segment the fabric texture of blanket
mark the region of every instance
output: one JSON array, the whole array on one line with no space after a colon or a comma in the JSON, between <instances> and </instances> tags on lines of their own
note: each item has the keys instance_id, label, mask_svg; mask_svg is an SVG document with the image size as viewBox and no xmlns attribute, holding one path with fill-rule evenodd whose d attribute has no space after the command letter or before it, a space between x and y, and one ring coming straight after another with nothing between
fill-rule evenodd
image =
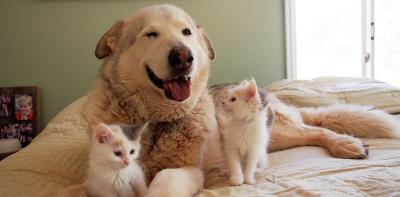
<instances>
[{"instance_id":1,"label":"fabric texture of blanket","mask_svg":"<svg viewBox=\"0 0 400 197\"><path fill-rule=\"evenodd\" d=\"M226 178L222 177L211 187L204 190L199 196L267 196L271 195L290 196L400 196L400 139L363 139L366 144L370 145L370 154L368 158L363 160L340 159L332 157L326 150L316 147L302 147L271 153L269 157L269 166L267 170L257 174L257 185L230 186ZM27 147L0 162L0 196L53 196L65 188L83 182L87 165L87 159L89 140L87 133L87 124L81 113L83 105L86 101L86 97L82 97L67 107L55 117L35 140ZM296 91L292 88L285 88L281 86L284 91ZM400 97L396 97L398 103ZM276 84L270 87L277 87Z\"/></svg>"}]
</instances>

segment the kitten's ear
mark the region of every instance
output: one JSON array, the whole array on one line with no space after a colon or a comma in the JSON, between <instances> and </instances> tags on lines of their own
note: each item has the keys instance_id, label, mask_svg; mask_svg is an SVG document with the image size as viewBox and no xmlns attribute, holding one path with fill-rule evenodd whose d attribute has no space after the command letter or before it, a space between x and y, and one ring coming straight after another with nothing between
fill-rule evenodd
<instances>
[{"instance_id":1,"label":"kitten's ear","mask_svg":"<svg viewBox=\"0 0 400 197\"><path fill-rule=\"evenodd\" d=\"M247 85L248 81L246 80L244 80L240 82L239 85L239 86L243 86Z\"/></svg>"},{"instance_id":2,"label":"kitten's ear","mask_svg":"<svg viewBox=\"0 0 400 197\"><path fill-rule=\"evenodd\" d=\"M257 90L257 85L255 81L256 80L251 80L251 82L250 80L246 90L246 101L248 101L255 96L256 96Z\"/></svg>"},{"instance_id":3,"label":"kitten's ear","mask_svg":"<svg viewBox=\"0 0 400 197\"><path fill-rule=\"evenodd\" d=\"M143 124L138 126L133 126L127 125L121 126L122 130L127 137L131 140L135 140L140 136L142 132L146 130L148 123L149 122L147 122Z\"/></svg>"},{"instance_id":4,"label":"kitten's ear","mask_svg":"<svg viewBox=\"0 0 400 197\"><path fill-rule=\"evenodd\" d=\"M103 143L107 143L111 140L113 135L112 132L108 126L102 123L95 128L95 137L97 141L98 142L102 144Z\"/></svg>"}]
</instances>

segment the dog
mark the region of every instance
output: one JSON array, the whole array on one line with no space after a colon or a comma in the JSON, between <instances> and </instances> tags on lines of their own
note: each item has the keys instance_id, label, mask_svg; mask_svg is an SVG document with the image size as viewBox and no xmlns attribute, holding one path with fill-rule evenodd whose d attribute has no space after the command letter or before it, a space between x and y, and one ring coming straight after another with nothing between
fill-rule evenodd
<instances>
[{"instance_id":1,"label":"dog","mask_svg":"<svg viewBox=\"0 0 400 197\"><path fill-rule=\"evenodd\" d=\"M149 188L153 196L157 196L156 191L160 184L170 184L187 180L179 184L180 189L163 190L161 196L176 196L177 190L181 196L192 195L202 188L203 178L201 169L203 158L210 132L215 131L217 126L212 98L208 93L206 88L211 68L210 62L214 59L215 55L212 44L207 35L186 12L172 5L155 5L141 10L135 15L126 19L118 21L101 37L96 47L95 54L97 58L104 60L98 81L88 96L88 101L83 112L91 128L100 122L108 124L120 123L134 125L150 122L148 126L148 132L143 133L139 159L143 167L147 181L152 183Z\"/></svg>"},{"instance_id":2,"label":"dog","mask_svg":"<svg viewBox=\"0 0 400 197\"><path fill-rule=\"evenodd\" d=\"M216 56L211 42L204 30L184 11L172 5L155 5L141 10L134 16L118 21L100 38L95 51L96 57L104 60L98 81L88 96L88 101L83 112L91 128L101 122L108 124L124 124L137 125L149 122L148 131L142 134L140 158L149 186L147 196L190 196L202 190L204 181L203 172L207 178L209 170L224 162L213 100L207 87L207 82L210 74L211 62ZM334 156L344 158L365 158L368 153L367 147L358 139L341 133L354 134L354 129L340 130L360 119L350 119L337 127L335 121L329 119L332 112L341 118L343 114L339 111L332 109L299 109L286 105L271 97L269 102L273 105L274 120L272 127L270 151L274 151L298 146L313 145L327 148ZM363 114L362 118L371 114L362 109L354 108L350 114ZM345 106L339 109L347 110Z\"/></svg>"}]
</instances>

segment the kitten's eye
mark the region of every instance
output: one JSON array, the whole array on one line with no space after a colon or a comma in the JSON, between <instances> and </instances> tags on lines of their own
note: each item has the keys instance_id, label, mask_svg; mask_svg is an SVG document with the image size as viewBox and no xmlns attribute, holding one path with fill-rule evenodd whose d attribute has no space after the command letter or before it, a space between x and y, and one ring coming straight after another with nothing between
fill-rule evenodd
<instances>
[{"instance_id":1,"label":"kitten's eye","mask_svg":"<svg viewBox=\"0 0 400 197\"><path fill-rule=\"evenodd\" d=\"M191 29L186 28L182 30L182 34L186 36L188 36L192 34L190 30Z\"/></svg>"},{"instance_id":2,"label":"kitten's eye","mask_svg":"<svg viewBox=\"0 0 400 197\"><path fill-rule=\"evenodd\" d=\"M230 100L231 102L235 102L236 100L235 96L234 98L233 96Z\"/></svg>"},{"instance_id":3,"label":"kitten's eye","mask_svg":"<svg viewBox=\"0 0 400 197\"><path fill-rule=\"evenodd\" d=\"M130 152L131 155L134 154L135 150L133 149L131 149Z\"/></svg>"},{"instance_id":4,"label":"kitten's eye","mask_svg":"<svg viewBox=\"0 0 400 197\"><path fill-rule=\"evenodd\" d=\"M149 32L145 34L145 36L151 38L151 37L155 38L159 35L158 34L157 32Z\"/></svg>"},{"instance_id":5,"label":"kitten's eye","mask_svg":"<svg viewBox=\"0 0 400 197\"><path fill-rule=\"evenodd\" d=\"M121 156L122 155L121 151L115 151L114 154L116 156Z\"/></svg>"}]
</instances>

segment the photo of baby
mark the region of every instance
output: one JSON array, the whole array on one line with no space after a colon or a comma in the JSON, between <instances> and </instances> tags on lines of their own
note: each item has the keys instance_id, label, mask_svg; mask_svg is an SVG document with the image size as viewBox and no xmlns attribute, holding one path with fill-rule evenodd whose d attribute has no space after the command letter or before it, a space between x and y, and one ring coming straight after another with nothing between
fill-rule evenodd
<instances>
[{"instance_id":1,"label":"photo of baby","mask_svg":"<svg viewBox=\"0 0 400 197\"><path fill-rule=\"evenodd\" d=\"M16 120L32 120L33 118L33 114L32 105L33 107L32 100L32 96L31 96L27 94L16 94L15 97L15 116Z\"/></svg>"},{"instance_id":2,"label":"photo of baby","mask_svg":"<svg viewBox=\"0 0 400 197\"><path fill-rule=\"evenodd\" d=\"M6 94L1 94L0 97L0 118L3 117L9 117L11 114L11 108L10 110L11 104L11 97L4 95Z\"/></svg>"}]
</instances>

